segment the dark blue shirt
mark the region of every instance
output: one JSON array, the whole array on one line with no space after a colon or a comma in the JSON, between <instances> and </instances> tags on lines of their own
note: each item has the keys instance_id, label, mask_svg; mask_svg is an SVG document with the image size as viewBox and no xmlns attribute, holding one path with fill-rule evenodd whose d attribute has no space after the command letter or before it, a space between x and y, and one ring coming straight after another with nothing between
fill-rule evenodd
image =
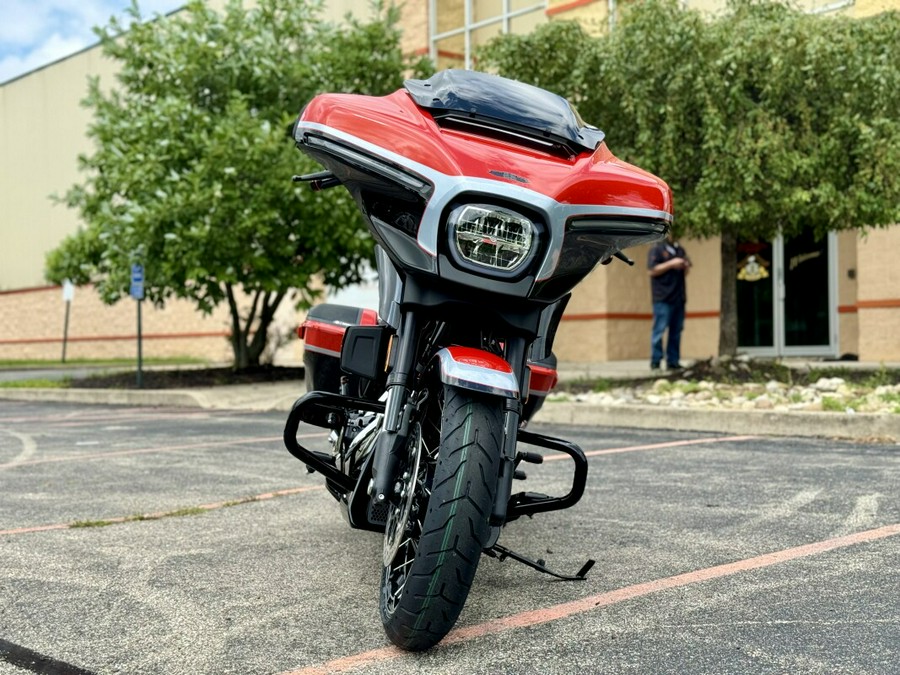
<instances>
[{"instance_id":1,"label":"dark blue shirt","mask_svg":"<svg viewBox=\"0 0 900 675\"><path fill-rule=\"evenodd\" d=\"M659 275L651 277L652 298L654 302L664 302L672 304L682 304L686 302L685 271L681 269L671 269ZM648 257L648 270L675 257L687 258L686 252L677 242L673 243L663 241L649 250Z\"/></svg>"}]
</instances>

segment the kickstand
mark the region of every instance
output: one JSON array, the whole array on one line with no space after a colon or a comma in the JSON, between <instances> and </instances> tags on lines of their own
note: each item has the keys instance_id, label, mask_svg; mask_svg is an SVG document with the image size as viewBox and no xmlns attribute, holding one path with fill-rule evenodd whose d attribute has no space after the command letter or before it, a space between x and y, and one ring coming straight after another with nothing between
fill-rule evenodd
<instances>
[{"instance_id":1,"label":"kickstand","mask_svg":"<svg viewBox=\"0 0 900 675\"><path fill-rule=\"evenodd\" d=\"M544 561L540 559L535 561L502 546L496 543L491 547L484 550L485 555L496 558L501 562L508 557L528 566L538 571L562 580L573 581L580 581L585 580L586 575L595 564L595 560L589 559L574 576L559 574L548 569L545 565Z\"/></svg>"}]
</instances>

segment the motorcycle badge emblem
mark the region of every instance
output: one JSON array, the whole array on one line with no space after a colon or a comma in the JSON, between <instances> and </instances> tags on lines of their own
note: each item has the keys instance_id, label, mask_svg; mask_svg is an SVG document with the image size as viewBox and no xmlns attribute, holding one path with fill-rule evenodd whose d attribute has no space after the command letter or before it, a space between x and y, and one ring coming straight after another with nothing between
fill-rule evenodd
<instances>
[{"instance_id":1,"label":"motorcycle badge emblem","mask_svg":"<svg viewBox=\"0 0 900 675\"><path fill-rule=\"evenodd\" d=\"M490 170L489 173L496 176L507 179L522 183L529 183L528 179L506 171Z\"/></svg>"}]
</instances>

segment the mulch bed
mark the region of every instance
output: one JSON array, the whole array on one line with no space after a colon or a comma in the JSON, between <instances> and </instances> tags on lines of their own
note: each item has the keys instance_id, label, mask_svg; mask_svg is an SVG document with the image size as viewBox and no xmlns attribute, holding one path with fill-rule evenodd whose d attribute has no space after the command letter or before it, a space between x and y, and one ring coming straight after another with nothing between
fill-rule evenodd
<instances>
[{"instance_id":1,"label":"mulch bed","mask_svg":"<svg viewBox=\"0 0 900 675\"><path fill-rule=\"evenodd\" d=\"M240 370L229 368L195 368L142 370L143 389L177 389L228 385L262 383L302 380L304 375L304 368L300 367L259 366ZM102 388L125 389L137 388L137 372L133 371L98 374L72 380L69 386L80 388Z\"/></svg>"}]
</instances>

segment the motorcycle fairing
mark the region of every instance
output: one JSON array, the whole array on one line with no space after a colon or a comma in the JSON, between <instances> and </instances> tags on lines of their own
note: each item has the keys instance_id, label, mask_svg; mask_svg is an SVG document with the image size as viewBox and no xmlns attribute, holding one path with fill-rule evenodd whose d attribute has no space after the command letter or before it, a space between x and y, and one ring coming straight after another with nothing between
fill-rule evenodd
<instances>
[{"instance_id":1,"label":"motorcycle fairing","mask_svg":"<svg viewBox=\"0 0 900 675\"><path fill-rule=\"evenodd\" d=\"M670 190L661 180L614 158L602 144L594 154L578 157L582 173L602 170L602 176L596 176L590 186L571 184L572 166L565 166L565 181L553 179L542 156L527 172L520 166L506 170L517 175L539 174L541 183L528 181L534 188L498 178L466 175L464 167L446 167L419 152L415 154L436 164L438 168L392 151L359 135L366 131L365 125L373 126L371 117L362 117L365 108L359 110L359 118L344 119L350 111L342 110L348 103L356 107L364 102L351 99L365 98L374 103L382 99L352 95L323 95L312 100L295 127L295 140L330 169L334 159L379 174L388 181L397 182L402 175L404 187L418 194L428 196L415 238L420 249L432 260L429 271L435 273L440 228L446 208L463 194L470 203L475 196L486 202L506 200L526 209L539 211L550 230L548 246L536 274L538 282L552 277L558 264L568 222L591 218L602 225L606 223L628 236L628 243L620 247L610 242L609 256L622 247L658 240L672 221ZM496 154L486 157L475 171L490 176L491 167L511 167L508 158ZM354 133L312 120L320 118L353 125ZM537 189L542 183L566 201L559 200ZM608 196L608 203L591 203L602 196ZM624 203L622 193L631 196L631 203ZM391 141L389 137L380 139L382 143ZM383 98L388 99L399 96L393 94ZM381 127L374 132L386 132Z\"/></svg>"},{"instance_id":2,"label":"motorcycle fairing","mask_svg":"<svg viewBox=\"0 0 900 675\"><path fill-rule=\"evenodd\" d=\"M460 346L452 346L440 349L436 355L440 365L440 379L445 384L492 395L519 398L519 386L513 369L504 359L492 353L479 349Z\"/></svg>"},{"instance_id":3,"label":"motorcycle fairing","mask_svg":"<svg viewBox=\"0 0 900 675\"><path fill-rule=\"evenodd\" d=\"M445 223L453 204L494 204L522 212L541 227L540 253L516 280L500 279L490 272L463 272L458 282L481 287L486 278L496 293L553 302L571 289L599 262L605 262L623 248L660 239L673 219L671 192L663 180L617 159L602 141L602 132L584 124L565 100L545 92L551 100L549 113L538 99L530 102L531 86L480 73L455 71L424 82L410 81L405 89L383 97L337 94L319 95L306 106L294 129L297 145L327 167L354 195L389 255L409 268L447 279L459 269L441 253L446 238ZM515 110L507 109L504 98L515 98ZM502 95L492 99L489 90L493 84ZM430 85L435 91L430 103L424 93ZM387 213L380 212L385 198L392 204Z\"/></svg>"}]
</instances>

